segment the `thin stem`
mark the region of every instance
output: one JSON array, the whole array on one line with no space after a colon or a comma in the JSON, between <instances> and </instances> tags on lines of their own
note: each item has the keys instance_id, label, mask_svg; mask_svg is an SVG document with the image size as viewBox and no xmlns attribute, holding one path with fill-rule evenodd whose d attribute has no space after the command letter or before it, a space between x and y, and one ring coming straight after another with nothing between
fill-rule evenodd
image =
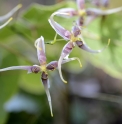
<instances>
[{"instance_id":1,"label":"thin stem","mask_svg":"<svg viewBox=\"0 0 122 124\"><path fill-rule=\"evenodd\" d=\"M47 44L53 45L54 44L54 40L47 42L44 43ZM65 39L57 39L56 42L59 41L63 41Z\"/></svg>"}]
</instances>

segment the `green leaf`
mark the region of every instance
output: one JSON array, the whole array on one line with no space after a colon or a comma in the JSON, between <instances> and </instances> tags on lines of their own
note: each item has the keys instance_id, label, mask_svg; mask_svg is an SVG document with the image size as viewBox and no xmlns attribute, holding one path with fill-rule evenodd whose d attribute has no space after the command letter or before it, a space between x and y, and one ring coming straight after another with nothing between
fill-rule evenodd
<instances>
[{"instance_id":1,"label":"green leaf","mask_svg":"<svg viewBox=\"0 0 122 124\"><path fill-rule=\"evenodd\" d=\"M121 47L122 42L122 38L121 34L122 30L122 26L121 24L122 18L120 18L120 14L115 14L107 16L106 17L100 20L100 18L94 21L89 27L89 31L93 33L94 34L99 37L95 40L91 38L91 39L87 37L86 40L89 46L93 49L100 49L104 47L107 43L108 39L111 39L110 45L105 49L102 53L94 55L92 54L89 55L89 59L88 60L95 66L102 69L110 75L117 78L122 78L121 75L122 73L121 68L122 68L120 63L121 63L122 60L120 56L121 56L122 51Z\"/></svg>"},{"instance_id":2,"label":"green leaf","mask_svg":"<svg viewBox=\"0 0 122 124\"><path fill-rule=\"evenodd\" d=\"M11 96L15 94L16 93L18 89L18 85L19 71L8 71L6 72L1 72L0 75L0 122L1 124L5 123L7 117L7 113L4 109L4 103L11 98ZM8 54L7 55L3 57L2 62L0 68L3 68L14 65L18 65L18 61L15 55L14 55L10 53Z\"/></svg>"}]
</instances>

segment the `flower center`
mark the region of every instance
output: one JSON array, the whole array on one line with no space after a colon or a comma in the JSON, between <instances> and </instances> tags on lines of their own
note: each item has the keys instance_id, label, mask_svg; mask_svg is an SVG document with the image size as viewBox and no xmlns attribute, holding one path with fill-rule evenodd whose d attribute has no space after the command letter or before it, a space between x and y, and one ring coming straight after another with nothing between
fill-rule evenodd
<instances>
[{"instance_id":1,"label":"flower center","mask_svg":"<svg viewBox=\"0 0 122 124\"><path fill-rule=\"evenodd\" d=\"M75 37L72 33L71 37L71 41L74 42L76 42L78 39L78 37Z\"/></svg>"},{"instance_id":2,"label":"flower center","mask_svg":"<svg viewBox=\"0 0 122 124\"><path fill-rule=\"evenodd\" d=\"M87 14L86 13L85 9L81 10L78 10L78 12L79 16L83 16Z\"/></svg>"},{"instance_id":3,"label":"flower center","mask_svg":"<svg viewBox=\"0 0 122 124\"><path fill-rule=\"evenodd\" d=\"M42 72L46 72L47 70L46 69L46 65L41 65L40 68Z\"/></svg>"}]
</instances>

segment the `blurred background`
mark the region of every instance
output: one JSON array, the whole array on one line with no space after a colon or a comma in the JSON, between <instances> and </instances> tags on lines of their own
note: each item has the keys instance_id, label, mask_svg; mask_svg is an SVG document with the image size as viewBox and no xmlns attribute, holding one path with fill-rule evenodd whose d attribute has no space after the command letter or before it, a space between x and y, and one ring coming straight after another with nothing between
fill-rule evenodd
<instances>
[{"instance_id":1,"label":"blurred background","mask_svg":"<svg viewBox=\"0 0 122 124\"><path fill-rule=\"evenodd\" d=\"M51 117L47 98L44 90L43 85L40 79L40 74L29 74L25 71L8 71L0 73L0 124L122 124L122 61L122 15L122 11L108 16L101 16L95 20L87 27L83 27L82 34L90 48L95 49L101 49L106 45L109 38L111 39L110 45L102 53L96 54L90 54L77 48L72 51L70 57L79 57L83 66L81 69L77 61L73 61L62 65L63 76L68 82L68 84L64 84L61 80L59 76L58 70L49 73L49 77L51 85L50 92L51 94L54 117ZM14 14L12 22L0 31L0 68L4 68L10 66L39 64L37 59L36 50L34 46L34 41L42 35L45 39L45 43L54 40L55 32L48 23L49 16L55 11L61 8L71 7L77 9L75 1L59 0L11 0L1 0L0 9L0 15L2 16L8 12L18 4L22 3L23 7L19 11ZM50 62L54 60L58 60L62 49L66 42L67 41L60 41L52 45L46 44L46 50L47 62ZM74 21L78 18L76 16L71 19L65 19L60 17L56 17L55 20L68 29L71 29ZM122 1L118 0L109 0L110 4L106 9L114 8L122 6ZM86 0L85 8L94 7L102 9L104 7L96 7L91 0ZM58 36L58 39L62 38Z\"/></svg>"}]
</instances>

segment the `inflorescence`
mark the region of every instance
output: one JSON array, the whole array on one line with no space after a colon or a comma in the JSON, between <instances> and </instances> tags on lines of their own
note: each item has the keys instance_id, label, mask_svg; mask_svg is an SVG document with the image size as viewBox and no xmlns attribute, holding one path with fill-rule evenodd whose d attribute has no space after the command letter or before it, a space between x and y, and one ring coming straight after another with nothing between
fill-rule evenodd
<instances>
[{"instance_id":1,"label":"inflorescence","mask_svg":"<svg viewBox=\"0 0 122 124\"><path fill-rule=\"evenodd\" d=\"M27 70L29 74L30 73L41 73L41 82L43 83L47 96L50 108L51 114L51 116L53 116L51 100L50 91L49 93L50 83L48 77L48 71L53 71L56 69L58 69L61 80L65 83L67 83L67 81L63 78L61 70L61 65L68 62L75 60L76 60L79 62L81 68L82 66L82 65L79 58L77 57L69 58L69 55L75 46L76 46L81 49L91 53L99 53L101 52L109 45L110 41L111 40L108 40L108 44L103 48L100 50L93 50L89 47L88 47L83 38L81 30L83 30L82 27L83 26L85 25L86 26L99 16L104 16L110 14L112 14L118 12L122 10L122 7L117 8L108 10L96 8L85 8L85 0L76 0L77 8L79 9L69 8L63 8L53 13L52 14L48 20L52 28L55 30L56 34L60 35L63 39L67 41L66 45L63 48L60 55L59 60L55 61L53 61L47 64L46 59L47 59L45 53L45 44L43 36L42 36L36 40L34 46L35 46L37 50L37 54L38 60L40 65L24 66L13 66L1 69L0 68L0 72L4 71L13 70ZM73 23L72 30L70 31L61 26L61 25L54 20L54 16L60 16L64 18L66 17L70 18L76 16L80 17ZM0 17L0 22L7 20L4 24L0 26L0 30L1 29L7 25L12 19L12 15L19 9L20 9L22 5L20 4L19 4L7 14L3 16ZM98 7L102 7L101 6L105 8L108 6L109 2L109 0L93 0L93 4ZM55 40L56 42L56 37Z\"/></svg>"}]
</instances>

